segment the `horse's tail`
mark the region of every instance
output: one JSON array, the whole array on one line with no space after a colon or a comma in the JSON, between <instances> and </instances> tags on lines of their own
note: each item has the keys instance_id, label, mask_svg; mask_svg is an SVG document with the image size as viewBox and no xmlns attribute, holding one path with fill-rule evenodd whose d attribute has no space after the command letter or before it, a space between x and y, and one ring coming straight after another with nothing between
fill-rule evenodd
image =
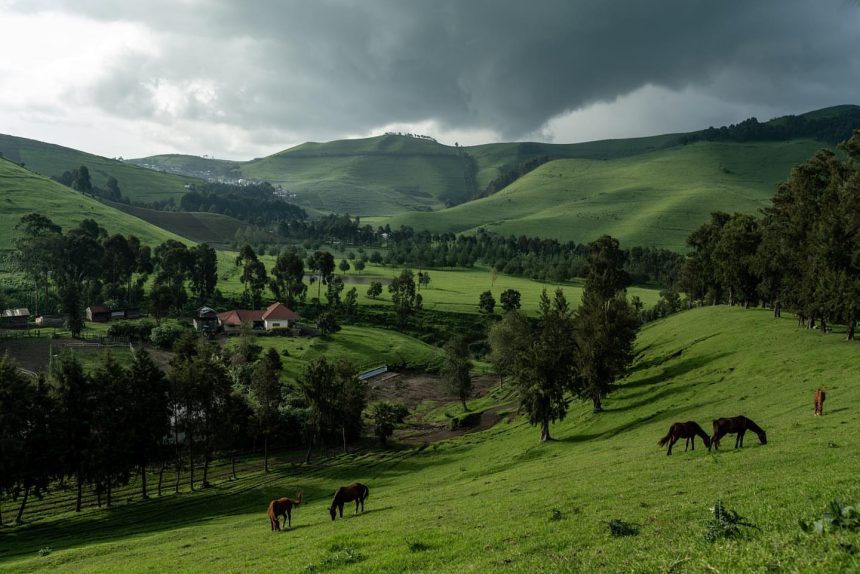
<instances>
[{"instance_id":1,"label":"horse's tail","mask_svg":"<svg viewBox=\"0 0 860 574\"><path fill-rule=\"evenodd\" d=\"M303 491L300 491L298 494L297 500L295 501L295 505L298 506L300 506L302 502Z\"/></svg>"},{"instance_id":2,"label":"horse's tail","mask_svg":"<svg viewBox=\"0 0 860 574\"><path fill-rule=\"evenodd\" d=\"M658 441L658 446L662 447L664 446L670 441L672 433L672 427L670 427L670 428L666 436L665 436Z\"/></svg>"},{"instance_id":3,"label":"horse's tail","mask_svg":"<svg viewBox=\"0 0 860 574\"><path fill-rule=\"evenodd\" d=\"M364 497L362 497L366 500L369 496L369 486L368 488L365 484L364 486Z\"/></svg>"}]
</instances>

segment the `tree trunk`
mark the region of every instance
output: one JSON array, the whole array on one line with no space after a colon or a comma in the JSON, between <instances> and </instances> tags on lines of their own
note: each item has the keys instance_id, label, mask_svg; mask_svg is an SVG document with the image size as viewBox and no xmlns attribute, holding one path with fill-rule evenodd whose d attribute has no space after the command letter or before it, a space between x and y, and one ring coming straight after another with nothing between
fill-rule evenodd
<instances>
[{"instance_id":1,"label":"tree trunk","mask_svg":"<svg viewBox=\"0 0 860 574\"><path fill-rule=\"evenodd\" d=\"M855 333L857 320L853 317L849 320L848 327L847 336L847 340L851 341L855 340Z\"/></svg>"},{"instance_id":2,"label":"tree trunk","mask_svg":"<svg viewBox=\"0 0 860 574\"><path fill-rule=\"evenodd\" d=\"M2 503L0 503L0 527L4 526L3 525L2 510Z\"/></svg>"},{"instance_id":3,"label":"tree trunk","mask_svg":"<svg viewBox=\"0 0 860 574\"><path fill-rule=\"evenodd\" d=\"M780 318L781 316L781 303L779 299L776 299L773 304L773 314L774 318Z\"/></svg>"},{"instance_id":4,"label":"tree trunk","mask_svg":"<svg viewBox=\"0 0 860 574\"><path fill-rule=\"evenodd\" d=\"M541 433L540 442L545 442L553 440L550 435L549 422L548 418L544 418L541 423Z\"/></svg>"},{"instance_id":5,"label":"tree trunk","mask_svg":"<svg viewBox=\"0 0 860 574\"><path fill-rule=\"evenodd\" d=\"M231 454L231 474L232 480L236 480L237 479L236 470L236 454L234 450Z\"/></svg>"},{"instance_id":6,"label":"tree trunk","mask_svg":"<svg viewBox=\"0 0 860 574\"><path fill-rule=\"evenodd\" d=\"M268 435L264 435L264 470L265 472L269 472L268 460Z\"/></svg>"},{"instance_id":7,"label":"tree trunk","mask_svg":"<svg viewBox=\"0 0 860 574\"><path fill-rule=\"evenodd\" d=\"M466 400L465 398L461 397L461 401L463 406L464 411L468 412L469 411Z\"/></svg>"},{"instance_id":8,"label":"tree trunk","mask_svg":"<svg viewBox=\"0 0 860 574\"><path fill-rule=\"evenodd\" d=\"M207 451L204 456L204 465L202 485L203 488L207 488L211 486L208 481L208 472L211 460L210 453Z\"/></svg>"},{"instance_id":9,"label":"tree trunk","mask_svg":"<svg viewBox=\"0 0 860 574\"><path fill-rule=\"evenodd\" d=\"M82 478L80 469L77 470L76 477L76 503L75 512L81 512L82 490Z\"/></svg>"},{"instance_id":10,"label":"tree trunk","mask_svg":"<svg viewBox=\"0 0 860 574\"><path fill-rule=\"evenodd\" d=\"M307 451L305 463L307 464L310 463L312 451L312 445L311 443L308 447L308 451Z\"/></svg>"},{"instance_id":11,"label":"tree trunk","mask_svg":"<svg viewBox=\"0 0 860 574\"><path fill-rule=\"evenodd\" d=\"M602 394L598 393L593 397L593 412L595 413L602 412L602 406L601 395Z\"/></svg>"},{"instance_id":12,"label":"tree trunk","mask_svg":"<svg viewBox=\"0 0 860 574\"><path fill-rule=\"evenodd\" d=\"M193 438L189 438L189 453L190 487L191 491L194 491L194 472L195 470L193 454ZM188 436L191 437L191 435Z\"/></svg>"},{"instance_id":13,"label":"tree trunk","mask_svg":"<svg viewBox=\"0 0 860 574\"><path fill-rule=\"evenodd\" d=\"M344 454L347 454L348 452L347 444L346 429L345 425L342 425L342 432L343 450Z\"/></svg>"},{"instance_id":14,"label":"tree trunk","mask_svg":"<svg viewBox=\"0 0 860 574\"><path fill-rule=\"evenodd\" d=\"M106 494L106 503L107 507L111 507L112 503L112 479L110 475L107 477Z\"/></svg>"},{"instance_id":15,"label":"tree trunk","mask_svg":"<svg viewBox=\"0 0 860 574\"><path fill-rule=\"evenodd\" d=\"M820 320L820 325L822 334L827 332L827 325L826 320L824 316L822 316Z\"/></svg>"},{"instance_id":16,"label":"tree trunk","mask_svg":"<svg viewBox=\"0 0 860 574\"><path fill-rule=\"evenodd\" d=\"M145 463L140 464L141 486L141 494L143 500L148 498L147 488L146 465Z\"/></svg>"},{"instance_id":17,"label":"tree trunk","mask_svg":"<svg viewBox=\"0 0 860 574\"><path fill-rule=\"evenodd\" d=\"M166 461L163 461L162 465L159 472L158 482L157 489L158 497L161 497L162 493L163 476L166 468Z\"/></svg>"},{"instance_id":18,"label":"tree trunk","mask_svg":"<svg viewBox=\"0 0 860 574\"><path fill-rule=\"evenodd\" d=\"M30 485L25 488L23 499L18 511L17 515L15 520L16 524L21 524L23 520L22 521L24 511L27 503L30 491Z\"/></svg>"},{"instance_id":19,"label":"tree trunk","mask_svg":"<svg viewBox=\"0 0 860 574\"><path fill-rule=\"evenodd\" d=\"M181 453L177 453L176 466L175 489L175 493L179 494L180 488L181 470L181 466L182 462Z\"/></svg>"}]
</instances>

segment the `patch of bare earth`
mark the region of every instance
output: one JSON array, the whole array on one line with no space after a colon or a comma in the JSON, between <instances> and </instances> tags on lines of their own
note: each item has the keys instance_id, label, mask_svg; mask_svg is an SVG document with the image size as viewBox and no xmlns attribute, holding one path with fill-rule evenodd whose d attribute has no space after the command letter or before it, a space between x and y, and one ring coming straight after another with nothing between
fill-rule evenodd
<instances>
[{"instance_id":1,"label":"patch of bare earth","mask_svg":"<svg viewBox=\"0 0 860 574\"><path fill-rule=\"evenodd\" d=\"M457 398L449 393L440 377L426 374L406 373L386 373L368 381L368 397L370 401L387 400L404 405L411 413L405 425L396 432L395 438L398 442L416 444L436 442L468 433L487 429L506 418L510 420L514 416L509 412L514 404L508 403L493 407L484 411L479 422L471 427L452 430L448 421L429 420L427 416L428 411L435 411L436 407L458 403ZM489 394L498 384L498 378L494 376L480 376L473 379L473 397L479 398ZM433 406L428 409L428 403Z\"/></svg>"}]
</instances>

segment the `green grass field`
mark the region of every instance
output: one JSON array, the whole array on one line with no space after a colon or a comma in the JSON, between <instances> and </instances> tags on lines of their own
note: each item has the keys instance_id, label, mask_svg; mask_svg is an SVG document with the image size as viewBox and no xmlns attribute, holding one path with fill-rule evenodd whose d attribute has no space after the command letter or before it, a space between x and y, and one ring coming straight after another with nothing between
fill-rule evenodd
<instances>
[{"instance_id":1,"label":"green grass field","mask_svg":"<svg viewBox=\"0 0 860 574\"><path fill-rule=\"evenodd\" d=\"M551 294L557 287L561 287L570 301L576 306L580 301L583 281L574 281L561 284L535 281L527 278L496 274L486 267L478 266L471 269L427 269L431 277L429 288L421 288L424 309L479 314L478 301L481 293L490 289L497 302L497 311L500 311L499 300L501 292L509 288L520 291L522 310L529 314L536 314L541 291L545 289ZM390 295L385 286L402 269L368 264L360 274L351 271L346 274L337 273L345 282L344 293L352 287L356 287L360 304L390 304ZM237 295L244 291L240 280L240 269L234 266L236 252L218 251L218 287L224 294ZM639 296L647 308L659 301L659 289L643 287L630 287L627 296ZM383 293L378 299L372 300L366 295L369 283L377 280L383 283ZM308 286L307 298L316 297L319 286L321 300L325 302L325 287L315 283ZM270 256L260 257L267 269L271 269L275 258Z\"/></svg>"},{"instance_id":2,"label":"green grass field","mask_svg":"<svg viewBox=\"0 0 860 574\"><path fill-rule=\"evenodd\" d=\"M152 245L171 239L183 240L180 237L133 216L122 212L8 161L0 160L0 249L11 249L15 233L14 228L22 216L34 212L46 215L65 230L72 228L85 218L93 218L110 232L136 235L145 243Z\"/></svg>"},{"instance_id":3,"label":"green grass field","mask_svg":"<svg viewBox=\"0 0 860 574\"><path fill-rule=\"evenodd\" d=\"M112 176L118 180L123 196L129 198L133 201L148 202L173 198L178 202L184 192L184 185L200 180L183 176L168 174L139 167L130 163L107 158L53 144L8 135L0 134L0 151L6 159L18 163L24 162L26 167L46 177L59 176L65 171L70 171L84 165L88 168L94 186L105 188L107 179Z\"/></svg>"},{"instance_id":4,"label":"green grass field","mask_svg":"<svg viewBox=\"0 0 860 574\"><path fill-rule=\"evenodd\" d=\"M565 422L553 425L554 443L539 445L537 430L519 419L485 431L429 446L386 451L365 451L307 467L281 464L270 474L245 474L237 481L222 480L207 492L121 505L112 510L38 517L31 526L4 530L0 536L0 568L12 572L56 570L87 572L197 571L482 572L846 572L858 569L857 533L804 534L797 521L818 518L831 498L860 502L857 420L860 390L853 382L857 348L840 337L795 329L793 319L772 320L768 312L714 307L685 312L647 326L640 335L635 370L606 401L603 414L593 415L587 406L576 402ZM762 447L752 434L741 451L724 439L723 450L710 454L703 448L669 457L655 444L674 420L695 420L707 428L712 418L744 413L768 430L769 443ZM756 525L736 540L705 542L705 522L717 498ZM371 492L364 515L331 522L326 509L333 489L354 480L368 483ZM303 489L306 503L294 512L292 531L271 534L264 509L273 496L291 495ZM638 536L614 538L607 523L616 518L639 525ZM823 418L812 417L812 393L821 384L829 390Z\"/></svg>"},{"instance_id":5,"label":"green grass field","mask_svg":"<svg viewBox=\"0 0 860 574\"><path fill-rule=\"evenodd\" d=\"M619 239L624 246L653 246L682 250L687 236L707 219L712 211L755 213L768 204L778 182L787 179L792 166L810 157L822 144L814 140L742 144L703 142L620 159L604 160L573 159L552 161L531 172L492 196L433 213L405 213L384 221L394 227L402 224L438 232L469 232L481 227L497 233L549 237L586 243L603 234L609 234Z\"/></svg>"}]
</instances>

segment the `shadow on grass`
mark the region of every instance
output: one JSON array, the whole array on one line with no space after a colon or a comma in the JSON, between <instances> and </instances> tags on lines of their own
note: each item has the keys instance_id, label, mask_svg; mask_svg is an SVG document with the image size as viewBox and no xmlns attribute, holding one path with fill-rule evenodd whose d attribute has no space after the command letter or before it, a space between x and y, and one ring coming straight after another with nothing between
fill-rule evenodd
<instances>
[{"instance_id":1,"label":"shadow on grass","mask_svg":"<svg viewBox=\"0 0 860 574\"><path fill-rule=\"evenodd\" d=\"M572 436L555 439L559 442L570 443L577 443L586 442L598 439L607 439L631 430L655 420L664 419L670 419L677 415L704 406L705 402L698 403L666 410L659 410L649 415L640 417L623 424L599 433L585 434L579 434ZM605 411L598 416L604 416L614 411Z\"/></svg>"},{"instance_id":2,"label":"shadow on grass","mask_svg":"<svg viewBox=\"0 0 860 574\"><path fill-rule=\"evenodd\" d=\"M731 355L733 353L717 353L715 354L690 358L678 362L662 369L660 373L629 382L619 385L618 389L636 389L644 387L649 387L686 374L702 368L715 361ZM627 393L626 397L636 396Z\"/></svg>"},{"instance_id":3,"label":"shadow on grass","mask_svg":"<svg viewBox=\"0 0 860 574\"><path fill-rule=\"evenodd\" d=\"M336 487L354 482L358 477L367 477L371 490L370 505L373 500L374 488L384 485L395 477L416 472L428 467L448 462L451 455L435 454L431 457L421 456L415 448L387 452L383 458L372 452L329 460L326 464L296 465L285 464L267 474L252 474L234 481L219 483L205 490L118 505L108 509L90 510L79 516L64 515L61 519L48 519L14 528L0 530L0 566L10 559L34 556L40 548L67 549L118 540L133 536L196 526L221 518L258 513L262 534L271 527L266 512L269 503L273 498L296 495L296 490L304 491L303 505L294 511L294 519L301 521L302 514L326 511ZM384 511L393 507L367 508L364 514ZM326 482L324 487L307 484L311 480ZM308 526L297 523L292 530ZM288 480L291 485L287 490L282 486Z\"/></svg>"}]
</instances>

